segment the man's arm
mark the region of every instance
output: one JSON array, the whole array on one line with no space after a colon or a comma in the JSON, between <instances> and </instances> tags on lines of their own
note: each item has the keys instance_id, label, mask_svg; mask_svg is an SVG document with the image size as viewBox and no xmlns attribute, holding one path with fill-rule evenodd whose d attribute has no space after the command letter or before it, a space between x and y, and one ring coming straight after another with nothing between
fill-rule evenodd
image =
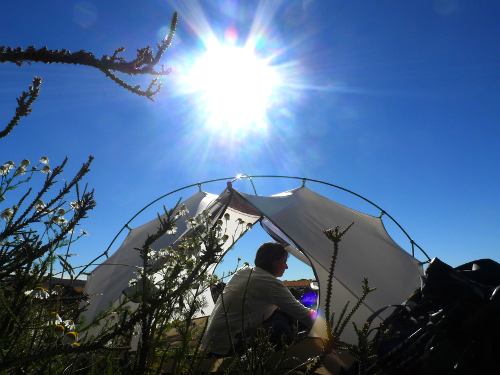
<instances>
[{"instance_id":1,"label":"man's arm","mask_svg":"<svg viewBox=\"0 0 500 375\"><path fill-rule=\"evenodd\" d=\"M305 325L310 328L311 328L314 322L313 315L314 317L314 311L303 306L292 294L287 287L285 287L281 281L277 280L276 279L276 283L273 283L271 294L274 304L278 306L282 311L294 318L298 320Z\"/></svg>"}]
</instances>

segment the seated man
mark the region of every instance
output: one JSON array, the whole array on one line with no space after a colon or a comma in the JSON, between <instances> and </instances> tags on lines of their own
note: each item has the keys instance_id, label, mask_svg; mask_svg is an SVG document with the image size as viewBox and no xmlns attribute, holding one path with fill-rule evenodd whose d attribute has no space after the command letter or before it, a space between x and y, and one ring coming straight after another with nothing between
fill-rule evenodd
<instances>
[{"instance_id":1,"label":"seated man","mask_svg":"<svg viewBox=\"0 0 500 375\"><path fill-rule=\"evenodd\" d=\"M280 243L264 243L257 251L254 268L246 267L239 270L234 274L221 295L218 299L209 321L202 343L208 352L216 356L225 356L230 355L241 350L244 340L251 338L259 327L271 328L271 342L279 346L283 335L288 336L292 333L286 315L298 321L308 328L312 328L314 311L303 306L290 292L277 277L281 277L287 268L288 253Z\"/></svg>"}]
</instances>

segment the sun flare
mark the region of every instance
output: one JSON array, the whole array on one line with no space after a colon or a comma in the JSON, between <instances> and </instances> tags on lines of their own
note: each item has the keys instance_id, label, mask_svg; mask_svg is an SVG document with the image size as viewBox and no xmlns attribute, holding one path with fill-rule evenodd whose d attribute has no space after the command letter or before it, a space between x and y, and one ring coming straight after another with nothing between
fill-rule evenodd
<instances>
[{"instance_id":1,"label":"sun flare","mask_svg":"<svg viewBox=\"0 0 500 375\"><path fill-rule=\"evenodd\" d=\"M173 63L174 86L173 95L187 99L179 103L179 110L186 114L196 135L190 141L201 137L207 145L216 142L220 146L241 150L244 143L246 150L267 140L270 134L284 134L279 131L292 132L295 119L294 107L301 102L306 84L303 63L297 57L297 46L300 40L283 40L281 34L274 30L276 12L280 9L279 2L259 2L257 9L247 12L227 13L228 9L221 5L213 5L222 15L221 20L211 16L210 22L204 9L198 1L175 3L188 27L186 41L192 38L198 43L192 48L185 49L174 58ZM250 137L256 141L249 144Z\"/></svg>"},{"instance_id":2,"label":"sun flare","mask_svg":"<svg viewBox=\"0 0 500 375\"><path fill-rule=\"evenodd\" d=\"M211 46L196 59L190 70L187 78L191 91L198 94L208 125L213 128L229 129L233 132L264 129L267 127L267 114L272 105L276 91L280 83L279 75L268 60L259 58L251 48L220 44L215 46Z\"/></svg>"}]
</instances>

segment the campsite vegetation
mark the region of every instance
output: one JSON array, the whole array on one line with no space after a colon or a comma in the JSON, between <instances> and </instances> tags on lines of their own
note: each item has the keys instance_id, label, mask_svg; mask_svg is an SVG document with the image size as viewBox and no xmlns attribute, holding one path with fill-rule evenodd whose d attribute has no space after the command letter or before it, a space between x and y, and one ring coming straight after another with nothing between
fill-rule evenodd
<instances>
[{"instance_id":1,"label":"campsite vegetation","mask_svg":"<svg viewBox=\"0 0 500 375\"><path fill-rule=\"evenodd\" d=\"M0 214L2 223L0 233L0 373L100 374L159 373L183 374L198 373L209 368L205 354L199 346L204 327L195 323L194 315L203 308L202 292L219 281L207 270L219 261L224 254L223 245L232 239L224 230L224 218L215 218L205 213L190 219L192 231L176 248L153 250L151 245L162 235L175 232L177 220L190 214L180 205L167 209L158 218L158 231L149 236L139 251L143 262L122 301L89 322L79 320L79 315L86 307L85 299L68 296L63 285L56 284L57 277L74 281L87 272L90 266L109 255L105 252L85 266L72 265L72 245L86 235L81 225L95 205L94 192L83 183L93 160L91 155L69 182L60 183L67 160L52 168L48 157L42 156L36 164L24 159L20 161L6 161L0 168ZM174 13L169 34L154 54L150 47L139 49L135 59L127 61L120 55L125 49L117 48L112 55L97 59L87 50L73 53L66 50L0 47L0 62L11 62L20 66L32 62L74 64L90 66L100 70L109 78L132 93L152 99L160 88L159 76L167 74L168 70L155 68L171 43L178 21ZM288 368L288 373L304 372L311 375L322 365L322 360L332 349L352 351L361 364L372 355L368 339L369 325L358 330L361 345L355 346L343 344L338 338L367 294L373 291L365 279L362 298L349 310L347 304L336 319L333 312L326 311L328 336L322 354ZM283 373L282 366L291 346L286 344L280 352L275 353L266 332L261 332L247 346L244 355L228 358L220 371L243 374ZM41 78L35 77L30 87L17 100L18 106L13 117L0 133L0 140L4 142L23 117L28 116L41 88ZM332 240L333 250L329 282L331 283L341 239L348 229L335 228L324 232ZM130 84L118 77L117 73L132 75L147 74L155 77L145 89ZM333 298L330 287L327 299Z\"/></svg>"}]
</instances>

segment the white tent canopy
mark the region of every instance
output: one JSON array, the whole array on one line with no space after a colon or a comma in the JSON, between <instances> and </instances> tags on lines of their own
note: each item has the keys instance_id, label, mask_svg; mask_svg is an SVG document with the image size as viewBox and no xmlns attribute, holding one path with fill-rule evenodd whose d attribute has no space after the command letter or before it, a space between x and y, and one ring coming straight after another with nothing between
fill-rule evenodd
<instances>
[{"instance_id":1,"label":"white tent canopy","mask_svg":"<svg viewBox=\"0 0 500 375\"><path fill-rule=\"evenodd\" d=\"M323 230L337 225L345 227L354 222L353 226L342 239L333 282L333 294L331 311L340 311L348 300L353 306L361 294L362 277L368 278L370 285L378 289L370 294L352 319L359 326L375 311L387 305L402 303L419 285L422 272L419 262L395 243L386 231L381 219L343 206L304 187L267 197L240 193L230 187L218 196L200 191L184 202L189 211L188 218L196 215L206 209L220 217L226 212L230 213L229 230L237 231L238 219L252 224L259 220L266 231L275 239L289 244L288 251L313 268L320 286L320 316L325 307L328 272L332 254L332 242L323 234ZM153 234L159 224L156 219L144 225L132 230L115 254L94 270L87 281L86 290L90 297L90 307L85 313L86 319L92 319L101 311L107 308L118 299L132 277L136 266L140 266L142 262L135 248L141 247L148 234ZM158 249L174 244L187 233L185 221L179 220L176 235L165 235L153 244L153 248ZM310 334L325 336L324 323L319 319ZM342 338L348 342L354 342L355 336L353 329L347 328ZM213 306L212 298L207 294L209 306L203 311L208 314Z\"/></svg>"},{"instance_id":2,"label":"white tent canopy","mask_svg":"<svg viewBox=\"0 0 500 375\"><path fill-rule=\"evenodd\" d=\"M96 267L88 278L85 287L85 292L88 294L90 303L82 315L86 322L90 322L100 313L109 307L122 297L123 291L129 287L129 280L135 277L135 273L138 267L143 267L143 261L137 249L141 248L149 235L155 234L159 226L157 217L147 223L137 228L131 230L123 243L112 256L100 265ZM195 216L199 214L209 206L218 196L202 192L198 192L183 203L189 211L190 215ZM159 239L152 245L155 250L171 246L188 232L186 220L178 220L177 225L177 232L174 234L166 234Z\"/></svg>"}]
</instances>

